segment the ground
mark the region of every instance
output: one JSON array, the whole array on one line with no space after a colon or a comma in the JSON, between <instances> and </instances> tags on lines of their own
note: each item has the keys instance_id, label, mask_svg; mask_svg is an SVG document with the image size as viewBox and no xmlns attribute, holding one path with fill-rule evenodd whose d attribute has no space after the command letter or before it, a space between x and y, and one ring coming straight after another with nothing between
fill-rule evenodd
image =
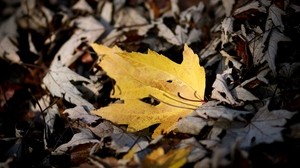
<instances>
[{"instance_id":1,"label":"ground","mask_svg":"<svg viewBox=\"0 0 300 168\"><path fill-rule=\"evenodd\" d=\"M217 0L213 1L199 0L146 0L116 0L112 1L100 0L68 0L56 1L16 0L12 1L2 0L0 4L0 47L0 167L195 167L296 167L300 156L299 132L300 128L300 77L300 47L300 3L295 0L286 1L282 0ZM116 103L127 104L126 100L116 96L120 80L109 74L123 75L118 66L112 65L109 71L101 62L106 59L91 46L93 42L109 47L118 46L123 53L138 52L146 54L149 49L167 57L178 65L183 61L183 51L185 45L189 46L199 59L199 65L205 69L205 75L195 75L191 82L200 79L206 83L204 98L195 97L191 104L195 105L188 114L178 117L170 132L163 129L160 136L153 136L153 132L164 123L159 122L138 131L127 127L134 124L137 120L124 124L115 119L125 114L130 114L134 111L144 110L149 118L153 118L155 112L163 103L172 105L159 111L172 111L176 105L150 94L138 100L148 108L142 108L135 103L113 111L118 114L109 119L101 113L94 114L95 109L111 109ZM150 75L155 73L152 66L140 75L149 77L153 81L158 79ZM171 72L172 80L167 80L165 86L175 82L180 75ZM178 94L179 103L192 101ZM135 66L130 68L126 63L128 73L139 68ZM195 71L191 71L182 76L194 75ZM136 112L132 118L142 118ZM186 112L181 103L179 110ZM154 65L159 62L153 58ZM148 67L149 62L142 62ZM190 69L197 69L194 64Z\"/></svg>"}]
</instances>

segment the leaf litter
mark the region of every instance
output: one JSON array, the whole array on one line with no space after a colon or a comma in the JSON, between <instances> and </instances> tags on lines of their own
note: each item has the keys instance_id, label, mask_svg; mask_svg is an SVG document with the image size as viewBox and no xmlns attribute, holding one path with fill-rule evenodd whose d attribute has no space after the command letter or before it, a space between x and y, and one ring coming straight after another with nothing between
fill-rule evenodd
<instances>
[{"instance_id":1,"label":"leaf litter","mask_svg":"<svg viewBox=\"0 0 300 168\"><path fill-rule=\"evenodd\" d=\"M0 64L6 71L1 71L0 126L0 165L15 167L66 167L77 166L158 167L179 167L183 166L204 167L251 167L274 166L289 166L297 162L299 131L299 70L298 44L300 37L298 29L299 21L294 19L299 15L299 3L294 2L254 0L248 1L144 1L91 1L81 0L74 2L53 1L45 3L33 0L21 2L17 0L12 2L6 1L2 2L0 33ZM139 91L124 97L133 85L135 89L138 80L148 80L175 92L171 94L143 90L142 97L138 97ZM120 58L132 57L129 62L141 66L145 55L149 56L147 63L169 71L162 85L160 81L164 73L160 72L154 75L153 68L144 68L140 71ZM190 86L195 81L201 81L201 91L188 93L174 88L183 86L178 78L191 78L185 83ZM186 44L190 47L189 52L196 58L181 71L179 67L185 61ZM166 105L161 112L172 112L176 117L171 119L157 113L164 102L174 106ZM116 63L107 68L104 62L110 55L117 55ZM138 113L122 122L121 116L140 111L144 111L148 120ZM205 68L205 74L194 72L197 66ZM107 48L96 49L93 45L93 43L104 44ZM183 116L181 112L187 104L193 105ZM280 148L275 152L269 149L278 145L285 146L284 150ZM131 83L127 74L135 76L137 81ZM110 51L113 46L119 46L116 53ZM155 115L164 119L150 121ZM107 114L101 113L102 109L107 109ZM126 79L127 85L119 84ZM173 99L167 101L165 94ZM122 70L119 65L126 63ZM186 102L177 107L179 102ZM164 126L165 121L171 123ZM265 157L259 154L265 152ZM182 75L169 75L178 73ZM99 116L91 113L96 112Z\"/></svg>"}]
</instances>

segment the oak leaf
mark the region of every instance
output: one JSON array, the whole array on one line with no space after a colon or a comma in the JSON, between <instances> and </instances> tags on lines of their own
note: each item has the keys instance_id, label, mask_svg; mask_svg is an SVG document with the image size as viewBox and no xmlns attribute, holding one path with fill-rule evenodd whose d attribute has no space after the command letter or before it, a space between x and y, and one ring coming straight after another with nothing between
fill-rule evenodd
<instances>
[{"instance_id":1,"label":"oak leaf","mask_svg":"<svg viewBox=\"0 0 300 168\"><path fill-rule=\"evenodd\" d=\"M116 81L115 91L111 93L111 97L121 99L124 103L114 103L94 111L94 113L106 119L118 124L128 124L127 131L138 131L155 124L160 124L155 130L152 136L154 138L162 133L167 133L174 129L176 122L181 118L187 115L202 104L204 98L205 82L205 73L204 68L199 65L199 58L186 44L183 53L183 60L180 65L153 51L149 50L147 54L135 52L126 52L117 47L109 48L103 45L93 44L91 45L97 54L102 56L99 64L108 75ZM153 103L147 103L145 99L152 101ZM193 102L189 99L198 100Z\"/></svg>"}]
</instances>

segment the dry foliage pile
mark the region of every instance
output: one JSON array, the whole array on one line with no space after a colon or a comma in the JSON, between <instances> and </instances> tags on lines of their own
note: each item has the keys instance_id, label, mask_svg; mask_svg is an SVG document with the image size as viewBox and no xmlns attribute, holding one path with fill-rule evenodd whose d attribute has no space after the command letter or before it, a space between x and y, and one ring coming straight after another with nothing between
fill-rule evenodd
<instances>
[{"instance_id":1,"label":"dry foliage pile","mask_svg":"<svg viewBox=\"0 0 300 168\"><path fill-rule=\"evenodd\" d=\"M300 29L300 3L295 0L166 0L162 1L154 0L77 0L46 1L28 0L2 0L0 4L1 8L0 29L0 126L0 167L196 167L261 167L266 166L291 167L299 162L300 156L299 140L300 124L300 61L299 57Z\"/></svg>"}]
</instances>

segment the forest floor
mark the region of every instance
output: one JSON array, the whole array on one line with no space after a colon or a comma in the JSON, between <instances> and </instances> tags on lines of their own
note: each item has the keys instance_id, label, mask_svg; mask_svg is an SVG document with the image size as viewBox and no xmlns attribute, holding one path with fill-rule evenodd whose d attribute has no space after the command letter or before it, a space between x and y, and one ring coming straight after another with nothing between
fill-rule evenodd
<instances>
[{"instance_id":1,"label":"forest floor","mask_svg":"<svg viewBox=\"0 0 300 168\"><path fill-rule=\"evenodd\" d=\"M0 150L0 168L13 167L197 167L299 167L300 153L300 2L295 0L215 0L211 1L203 0L127 0L60 0L47 0L43 1L31 0L0 0L0 7ZM156 66L169 72L167 76L173 78L157 85L180 87L175 81L190 76L187 80L203 82L207 86L195 91L193 100L178 94L179 101L154 98L151 92L137 100L137 104L129 104L126 98L116 96L122 79L112 77L115 73L129 83L129 77L123 76L124 71L133 77L136 70L148 80L155 82L161 77L152 75L157 70ZM152 61L144 62L143 69L127 64L131 60L118 60L107 70L104 64L105 58L92 43L96 43L110 47L117 46L121 48L114 54L120 56L130 56L130 52L138 52L154 57ZM188 55L184 44L190 47L199 59L199 64L190 62L191 69L204 68L205 74L194 75L195 71L178 72ZM154 51L169 58L166 62L159 62L150 50ZM176 117L172 126L167 127L169 114ZM108 117L102 113L105 109L111 110ZM125 65L123 71L118 65ZM106 52L116 52L107 48ZM137 86L135 82L127 86ZM204 92L202 96L196 96L200 92ZM192 109L184 105L194 105ZM159 111L163 115L154 115ZM151 64L150 69L144 69Z\"/></svg>"}]
</instances>

